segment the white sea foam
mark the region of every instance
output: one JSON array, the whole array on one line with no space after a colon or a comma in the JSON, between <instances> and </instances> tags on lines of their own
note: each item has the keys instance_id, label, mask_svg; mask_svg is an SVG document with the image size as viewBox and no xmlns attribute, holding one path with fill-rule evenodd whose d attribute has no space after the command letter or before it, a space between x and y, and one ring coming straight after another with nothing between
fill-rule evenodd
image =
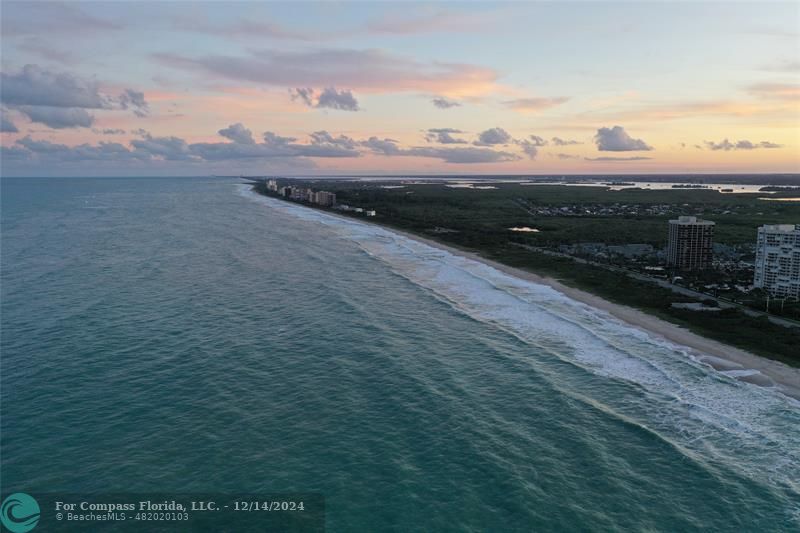
<instances>
[{"instance_id":1,"label":"white sea foam","mask_svg":"<svg viewBox=\"0 0 800 533\"><path fill-rule=\"evenodd\" d=\"M460 311L476 319L498 325L554 357L558 357L597 375L632 383L644 389L644 397L637 408L649 414L648 427L659 427L675 445L696 447L757 478L766 478L800 494L800 403L774 390L739 381L737 377L755 375L756 371L745 369L717 371L691 356L688 348L676 345L618 320L605 312L574 300L550 287L514 277L483 263L437 248L377 226L343 218L257 195L244 186L242 194L301 219L325 225L341 237L355 242L367 253L389 265L396 273L427 289Z\"/></svg>"},{"instance_id":2,"label":"white sea foam","mask_svg":"<svg viewBox=\"0 0 800 533\"><path fill-rule=\"evenodd\" d=\"M750 369L743 369L741 370L723 370L719 372L723 374L732 377L741 377L758 376L762 374L758 370Z\"/></svg>"}]
</instances>

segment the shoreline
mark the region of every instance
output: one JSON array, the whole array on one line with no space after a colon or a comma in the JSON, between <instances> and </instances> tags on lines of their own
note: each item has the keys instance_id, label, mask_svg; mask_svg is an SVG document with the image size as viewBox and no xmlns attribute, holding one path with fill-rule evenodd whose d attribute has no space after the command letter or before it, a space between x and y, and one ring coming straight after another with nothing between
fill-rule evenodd
<instances>
[{"instance_id":1,"label":"shoreline","mask_svg":"<svg viewBox=\"0 0 800 533\"><path fill-rule=\"evenodd\" d=\"M594 294L564 284L556 279L506 265L481 256L474 252L466 251L420 236L378 224L376 225L427 245L479 262L517 278L548 286L572 299L606 312L620 321L675 344L688 348L691 355L697 360L721 372L731 371L740 374L729 377L760 386L773 388L794 399L800 401L800 368L791 367L781 362L766 358L697 334L689 330L634 308L614 303Z\"/></svg>"},{"instance_id":2,"label":"shoreline","mask_svg":"<svg viewBox=\"0 0 800 533\"><path fill-rule=\"evenodd\" d=\"M519 279L548 286L572 299L607 313L616 319L647 333L688 349L690 357L720 372L730 372L729 377L766 388L772 388L800 402L800 368L791 367L779 361L769 359L697 334L687 329L635 308L615 303L583 290L566 285L559 280L507 265L484 257L476 253L445 244L432 239L369 220L363 220L326 210L319 210L341 219L374 225L432 247L479 262ZM309 207L295 202L288 202L301 207ZM252 191L261 196L271 197Z\"/></svg>"}]
</instances>

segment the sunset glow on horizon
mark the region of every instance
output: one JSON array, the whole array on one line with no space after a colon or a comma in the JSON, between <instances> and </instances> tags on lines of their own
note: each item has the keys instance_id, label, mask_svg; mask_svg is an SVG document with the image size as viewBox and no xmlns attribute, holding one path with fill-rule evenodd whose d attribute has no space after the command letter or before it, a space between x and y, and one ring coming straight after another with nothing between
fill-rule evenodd
<instances>
[{"instance_id":1,"label":"sunset glow on horizon","mask_svg":"<svg viewBox=\"0 0 800 533\"><path fill-rule=\"evenodd\" d=\"M2 176L70 176L416 174L800 173L800 3L785 3L296 3L72 2L2 2Z\"/></svg>"}]
</instances>

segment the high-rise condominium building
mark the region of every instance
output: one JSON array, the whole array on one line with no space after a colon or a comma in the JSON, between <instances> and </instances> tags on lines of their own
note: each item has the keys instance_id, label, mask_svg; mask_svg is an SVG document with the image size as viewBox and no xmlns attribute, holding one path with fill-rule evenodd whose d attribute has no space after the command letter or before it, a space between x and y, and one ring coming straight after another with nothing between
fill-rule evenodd
<instances>
[{"instance_id":1,"label":"high-rise condominium building","mask_svg":"<svg viewBox=\"0 0 800 533\"><path fill-rule=\"evenodd\" d=\"M336 197L335 193L324 191L319 191L317 194L316 203L320 205L327 206L334 206L336 203Z\"/></svg>"},{"instance_id":2,"label":"high-rise condominium building","mask_svg":"<svg viewBox=\"0 0 800 533\"><path fill-rule=\"evenodd\" d=\"M759 228L757 238L754 283L755 287L762 288L775 296L800 298L800 225L784 224L780 225L764 225Z\"/></svg>"},{"instance_id":3,"label":"high-rise condominium building","mask_svg":"<svg viewBox=\"0 0 800 533\"><path fill-rule=\"evenodd\" d=\"M667 253L667 261L668 265L678 270L686 271L703 270L711 267L713 255L713 242L714 222L699 219L693 216L681 216L676 220L669 220L669 237Z\"/></svg>"}]
</instances>

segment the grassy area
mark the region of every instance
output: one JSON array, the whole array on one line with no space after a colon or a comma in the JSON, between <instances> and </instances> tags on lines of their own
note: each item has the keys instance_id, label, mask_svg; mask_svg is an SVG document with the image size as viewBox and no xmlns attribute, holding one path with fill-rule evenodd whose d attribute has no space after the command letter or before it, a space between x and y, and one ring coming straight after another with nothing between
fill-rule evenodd
<instances>
[{"instance_id":1,"label":"grassy area","mask_svg":"<svg viewBox=\"0 0 800 533\"><path fill-rule=\"evenodd\" d=\"M757 226L764 224L800 222L800 204L758 201L759 194L723 194L708 190L647 190L611 191L603 187L523 186L516 184L497 184L497 189L481 190L449 188L439 184L411 185L397 189L386 189L375 183L325 181L292 183L337 192L337 202L377 210L374 221L481 254L502 263L550 276L619 304L635 307L687 328L701 335L800 367L800 329L780 326L763 319L748 316L734 309L702 314L671 308L670 303L692 300L664 288L597 267L524 249L510 243L525 243L542 246L583 242L603 242L608 244L646 243L662 248L667 242L667 219L683 214L694 214L717 222L715 241L731 245L754 244ZM626 216L533 216L525 209L565 204L583 206L616 205L669 206L669 214ZM507 230L514 226L536 227L541 233L520 234Z\"/></svg>"}]
</instances>

